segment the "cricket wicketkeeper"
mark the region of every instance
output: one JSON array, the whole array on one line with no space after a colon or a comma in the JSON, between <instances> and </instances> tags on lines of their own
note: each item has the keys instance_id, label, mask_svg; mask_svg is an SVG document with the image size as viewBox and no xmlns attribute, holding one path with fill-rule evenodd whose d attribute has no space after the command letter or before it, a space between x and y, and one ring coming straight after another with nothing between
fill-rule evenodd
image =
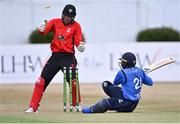
<instances>
[{"instance_id":1,"label":"cricket wicketkeeper","mask_svg":"<svg viewBox=\"0 0 180 124\"><path fill-rule=\"evenodd\" d=\"M126 53L122 55L122 59L121 57L120 60L119 64L121 68L121 69L117 74L114 80L113 85L111 82L107 81L105 81L102 83L102 87L104 91L109 97L110 98L106 98L102 99L94 105L93 105L90 107L86 107L82 109L82 112L85 113L103 113L107 111L108 110L114 110L118 112L133 112L137 105L141 97L141 92L142 84L145 84L151 86L153 85L153 82L151 78L147 76L147 75L142 69L135 66L136 64L136 58L134 54L130 52L126 52ZM121 87L117 86L121 83Z\"/></svg>"},{"instance_id":2,"label":"cricket wicketkeeper","mask_svg":"<svg viewBox=\"0 0 180 124\"><path fill-rule=\"evenodd\" d=\"M37 111L40 102L44 92L47 87L53 78L58 72L59 70L63 71L63 67L66 67L67 71L67 75L66 75L68 83L69 81L69 70L68 72L69 67L72 67L72 98L72 102L74 107L76 103L76 89L75 72L75 68L77 64L77 61L75 57L75 53L74 46L78 47L78 51L83 52L85 49L82 33L80 24L74 20L76 15L76 9L74 5L69 4L64 7L64 8L62 12L62 18L56 18L41 24L38 30L40 34L45 35L49 32L53 32L54 36L50 46L51 48L52 54L51 56L45 65L40 76L36 82L35 85L33 94L30 102L29 107L25 112L28 113L33 113ZM81 101L80 92L79 93L79 101Z\"/></svg>"}]
</instances>

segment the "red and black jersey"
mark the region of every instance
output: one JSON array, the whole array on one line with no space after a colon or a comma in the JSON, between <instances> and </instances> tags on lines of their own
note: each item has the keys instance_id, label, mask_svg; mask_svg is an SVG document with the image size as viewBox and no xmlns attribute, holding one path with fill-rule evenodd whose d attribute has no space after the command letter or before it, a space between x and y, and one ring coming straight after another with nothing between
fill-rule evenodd
<instances>
[{"instance_id":1,"label":"red and black jersey","mask_svg":"<svg viewBox=\"0 0 180 124\"><path fill-rule=\"evenodd\" d=\"M75 21L73 23L66 25L63 24L62 19L58 18L56 18L47 22L46 27L44 32L40 32L39 30L39 33L44 35L52 31L54 33L54 37L51 43L51 51L54 52L69 53L73 53L75 52L74 48L74 44L77 48L79 44L79 43L83 41L82 33L80 24Z\"/></svg>"}]
</instances>

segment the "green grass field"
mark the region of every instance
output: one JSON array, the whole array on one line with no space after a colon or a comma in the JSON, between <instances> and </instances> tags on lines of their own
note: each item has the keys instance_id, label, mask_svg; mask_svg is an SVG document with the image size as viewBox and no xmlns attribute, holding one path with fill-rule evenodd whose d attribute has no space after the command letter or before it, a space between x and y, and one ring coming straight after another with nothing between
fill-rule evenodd
<instances>
[{"instance_id":1,"label":"green grass field","mask_svg":"<svg viewBox=\"0 0 180 124\"><path fill-rule=\"evenodd\" d=\"M63 113L62 94L62 84L51 84L48 88L45 93L41 102L41 106L40 106L38 114L25 114L24 111L28 107L29 101L31 97L34 85L32 84L0 85L0 123L52 123L56 122L63 123L127 123L125 122L132 123L130 122L137 123L154 123L152 122L161 123L180 123L180 83L155 83L153 87L143 86L142 94L142 98L136 109L133 113L124 113L108 112L101 114L84 114L75 112L71 113L69 112ZM101 88L101 84L81 84L81 92L83 100L82 106L88 106L93 104L101 98L106 97Z\"/></svg>"}]
</instances>

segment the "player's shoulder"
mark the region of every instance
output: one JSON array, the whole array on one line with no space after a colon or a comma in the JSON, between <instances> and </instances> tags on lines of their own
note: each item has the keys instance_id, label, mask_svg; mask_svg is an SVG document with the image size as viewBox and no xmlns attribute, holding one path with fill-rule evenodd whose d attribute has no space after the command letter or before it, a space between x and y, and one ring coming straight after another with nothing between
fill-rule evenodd
<instances>
[{"instance_id":1,"label":"player's shoulder","mask_svg":"<svg viewBox=\"0 0 180 124\"><path fill-rule=\"evenodd\" d=\"M143 72L143 69L139 67L135 66L134 69L140 72Z\"/></svg>"},{"instance_id":2,"label":"player's shoulder","mask_svg":"<svg viewBox=\"0 0 180 124\"><path fill-rule=\"evenodd\" d=\"M129 68L125 71L129 72L136 73L142 72L142 69L136 66L134 67Z\"/></svg>"},{"instance_id":3,"label":"player's shoulder","mask_svg":"<svg viewBox=\"0 0 180 124\"><path fill-rule=\"evenodd\" d=\"M81 25L76 21L75 20L73 24L79 26Z\"/></svg>"},{"instance_id":4,"label":"player's shoulder","mask_svg":"<svg viewBox=\"0 0 180 124\"><path fill-rule=\"evenodd\" d=\"M142 70L142 68L135 66L134 69L141 70Z\"/></svg>"},{"instance_id":5,"label":"player's shoulder","mask_svg":"<svg viewBox=\"0 0 180 124\"><path fill-rule=\"evenodd\" d=\"M55 22L59 22L63 20L60 18L54 18L49 21Z\"/></svg>"}]
</instances>

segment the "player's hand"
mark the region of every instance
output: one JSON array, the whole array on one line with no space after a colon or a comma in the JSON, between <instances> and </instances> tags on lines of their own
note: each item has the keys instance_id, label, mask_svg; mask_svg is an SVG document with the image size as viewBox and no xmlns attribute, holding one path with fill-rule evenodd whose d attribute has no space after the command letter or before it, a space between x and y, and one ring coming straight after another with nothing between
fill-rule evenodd
<instances>
[{"instance_id":1,"label":"player's hand","mask_svg":"<svg viewBox=\"0 0 180 124\"><path fill-rule=\"evenodd\" d=\"M78 47L78 51L80 52L84 52L85 50L85 43L84 42L80 42L79 46Z\"/></svg>"},{"instance_id":2,"label":"player's hand","mask_svg":"<svg viewBox=\"0 0 180 124\"><path fill-rule=\"evenodd\" d=\"M146 71L144 72L148 72L150 69L146 67L142 70Z\"/></svg>"},{"instance_id":3,"label":"player's hand","mask_svg":"<svg viewBox=\"0 0 180 124\"><path fill-rule=\"evenodd\" d=\"M40 32L44 32L45 30L47 21L44 21L44 22L40 24L39 28L38 28Z\"/></svg>"}]
</instances>

